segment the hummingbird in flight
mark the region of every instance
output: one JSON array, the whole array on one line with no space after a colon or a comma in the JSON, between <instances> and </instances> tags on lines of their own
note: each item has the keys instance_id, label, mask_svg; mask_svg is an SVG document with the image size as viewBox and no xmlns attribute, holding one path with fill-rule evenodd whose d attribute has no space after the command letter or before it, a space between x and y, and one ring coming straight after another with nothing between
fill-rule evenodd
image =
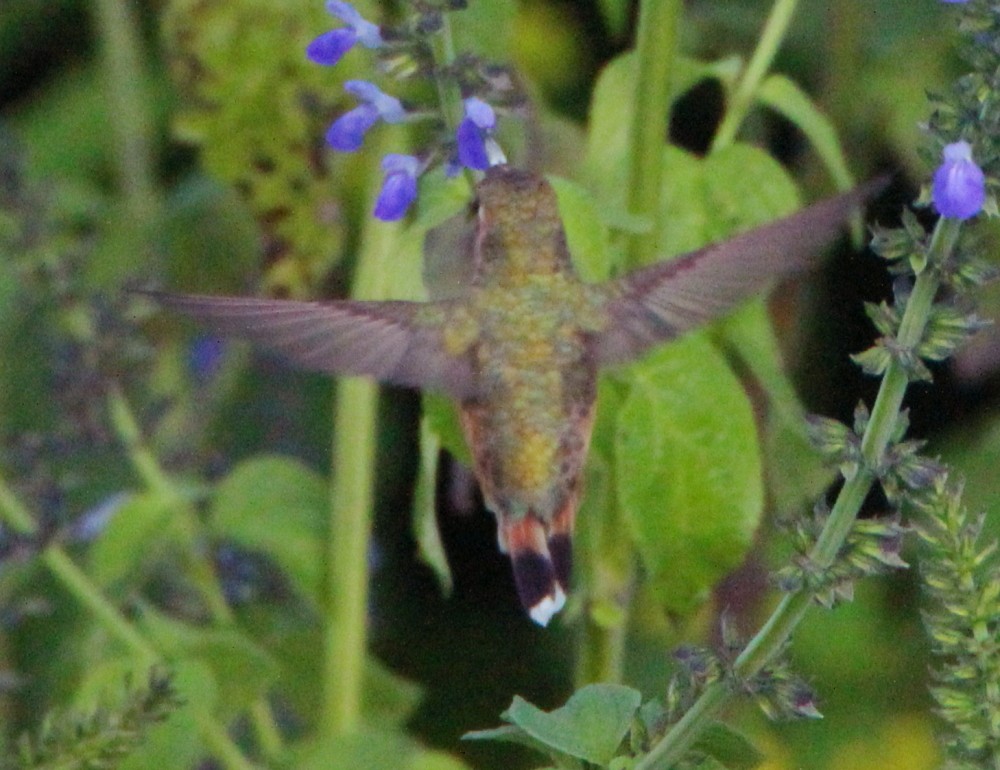
<instances>
[{"instance_id":1,"label":"hummingbird in flight","mask_svg":"<svg viewBox=\"0 0 1000 770\"><path fill-rule=\"evenodd\" d=\"M384 383L440 392L455 400L485 503L497 518L499 547L510 557L519 598L531 618L543 627L563 607L571 578L572 536L595 411L597 376L602 368L635 360L651 348L717 318L780 277L808 266L821 248L833 239L852 211L881 188L877 182L821 202L781 219L669 261L656 263L603 283L583 283L573 268L553 189L541 176L505 165L491 167L477 186L474 227L467 242L468 284L455 296L432 301L301 301L146 292L162 305L191 317L218 335L241 337L276 353L301 368L334 374L368 376Z\"/></svg>"}]
</instances>

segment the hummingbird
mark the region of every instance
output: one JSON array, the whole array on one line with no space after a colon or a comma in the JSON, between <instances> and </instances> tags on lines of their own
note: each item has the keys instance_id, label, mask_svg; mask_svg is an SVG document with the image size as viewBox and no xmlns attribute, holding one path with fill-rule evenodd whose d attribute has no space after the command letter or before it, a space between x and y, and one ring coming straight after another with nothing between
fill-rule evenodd
<instances>
[{"instance_id":1,"label":"hummingbird","mask_svg":"<svg viewBox=\"0 0 1000 770\"><path fill-rule=\"evenodd\" d=\"M653 347L715 319L778 278L808 266L856 208L880 189L878 181L821 202L781 219L669 261L659 262L602 283L585 283L575 273L553 189L540 175L504 165L490 167L476 187L473 228L465 241L468 282L456 295L431 301L302 301L149 292L161 305L191 317L219 335L241 337L276 353L298 367L332 374L369 376L383 383L440 392L455 400L485 504L497 517L499 548L510 557L518 596L531 619L544 627L565 604L572 572L572 537L595 412L597 376L601 369L634 360Z\"/></svg>"}]
</instances>

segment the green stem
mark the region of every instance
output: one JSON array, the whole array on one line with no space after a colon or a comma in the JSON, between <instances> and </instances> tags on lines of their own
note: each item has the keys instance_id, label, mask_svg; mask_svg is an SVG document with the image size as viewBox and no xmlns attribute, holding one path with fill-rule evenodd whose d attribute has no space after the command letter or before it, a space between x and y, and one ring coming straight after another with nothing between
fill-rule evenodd
<instances>
[{"instance_id":1,"label":"green stem","mask_svg":"<svg viewBox=\"0 0 1000 770\"><path fill-rule=\"evenodd\" d=\"M730 144L733 140L755 99L758 87L770 68L773 60L784 38L797 5L798 0L776 0L772 8L757 46L733 93L712 145L711 152L717 151Z\"/></svg>"},{"instance_id":2,"label":"green stem","mask_svg":"<svg viewBox=\"0 0 1000 770\"><path fill-rule=\"evenodd\" d=\"M462 95L458 85L453 78L446 78L437 73L434 78L441 112L449 136L454 134L463 116ZM457 60L450 18L451 14L445 13L442 17L442 27L439 34L434 37L434 56L436 69L439 70L450 67ZM468 168L463 168L463 175L471 191L476 189L477 173Z\"/></svg>"},{"instance_id":3,"label":"green stem","mask_svg":"<svg viewBox=\"0 0 1000 770\"><path fill-rule=\"evenodd\" d=\"M810 560L822 569L832 564L851 530L857 514L875 479L873 469L879 466L893 432L908 382L908 377L901 364L894 360L884 376L861 443L865 464L852 478L846 480L823 529L810 554ZM958 220L940 218L931 239L927 268L919 274L903 315L897 340L905 348L913 348L921 341L940 282L936 266L946 263L956 242L960 227ZM688 711L636 766L635 770L658 770L672 766L681 760L711 719L736 694L727 680L709 685ZM778 654L812 603L812 594L806 589L784 596L776 609L736 660L733 667L736 680L744 680L753 676Z\"/></svg>"},{"instance_id":4,"label":"green stem","mask_svg":"<svg viewBox=\"0 0 1000 770\"><path fill-rule=\"evenodd\" d=\"M635 109L631 129L631 152L626 187L629 191L628 206L631 213L653 223L657 222L662 189L663 150L667 135L671 94L670 85L677 49L683 6L681 0L644 0L640 6L636 44L637 84L633 98ZM652 226L646 232L633 234L629 240L626 268L630 269L653 261L659 239L658 227Z\"/></svg>"},{"instance_id":5,"label":"green stem","mask_svg":"<svg viewBox=\"0 0 1000 770\"><path fill-rule=\"evenodd\" d=\"M51 544L42 551L40 557L47 567L71 596L90 611L111 635L143 660L146 665L150 665L159 658L156 651L104 596L88 577L76 565L59 545ZM32 536L36 529L33 519L4 481L0 479L0 516L9 527L20 535Z\"/></svg>"},{"instance_id":6,"label":"green stem","mask_svg":"<svg viewBox=\"0 0 1000 770\"><path fill-rule=\"evenodd\" d=\"M337 385L334 428L336 443L332 474L328 564L328 593L329 603L326 636L326 696L325 731L328 736L354 731L360 725L362 681L365 660L368 581L367 560L370 537L374 462L374 437L376 425L377 386L370 382L352 378L343 378Z\"/></svg>"},{"instance_id":7,"label":"green stem","mask_svg":"<svg viewBox=\"0 0 1000 770\"><path fill-rule=\"evenodd\" d=\"M150 223L157 207L157 198L153 176L149 143L151 123L146 105L148 98L143 87L143 72L138 31L133 12L133 4L124 0L95 0L94 9L103 49L107 106L110 119L122 196L132 221L143 227Z\"/></svg>"},{"instance_id":8,"label":"green stem","mask_svg":"<svg viewBox=\"0 0 1000 770\"><path fill-rule=\"evenodd\" d=\"M343 734L357 730L361 719L362 680L365 664L367 630L368 574L367 568L373 501L375 446L378 388L371 381L344 377L337 384L333 430L335 442L332 472L327 564L328 576L328 605L325 641L325 693L322 723L325 735ZM361 299L380 299L386 295L386 259L396 242L397 227L369 220L369 224L360 241L363 245L358 260L352 296Z\"/></svg>"},{"instance_id":9,"label":"green stem","mask_svg":"<svg viewBox=\"0 0 1000 770\"><path fill-rule=\"evenodd\" d=\"M624 623L610 627L599 624L591 617L587 616L582 620L580 658L577 665L576 682L577 688L593 683L616 683L621 681L626 637L626 627Z\"/></svg>"}]
</instances>

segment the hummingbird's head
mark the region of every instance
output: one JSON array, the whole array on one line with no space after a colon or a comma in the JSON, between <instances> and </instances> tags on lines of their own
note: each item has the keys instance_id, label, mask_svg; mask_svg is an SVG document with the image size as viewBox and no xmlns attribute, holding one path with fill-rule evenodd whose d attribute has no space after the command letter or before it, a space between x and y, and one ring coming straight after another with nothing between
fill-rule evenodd
<instances>
[{"instance_id":1,"label":"hummingbird's head","mask_svg":"<svg viewBox=\"0 0 1000 770\"><path fill-rule=\"evenodd\" d=\"M490 167L477 188L478 212L477 245L477 262L480 269L492 272L496 269L509 270L520 274L547 273L566 268L568 261L565 239L554 191L545 179L535 174L503 165Z\"/></svg>"}]
</instances>

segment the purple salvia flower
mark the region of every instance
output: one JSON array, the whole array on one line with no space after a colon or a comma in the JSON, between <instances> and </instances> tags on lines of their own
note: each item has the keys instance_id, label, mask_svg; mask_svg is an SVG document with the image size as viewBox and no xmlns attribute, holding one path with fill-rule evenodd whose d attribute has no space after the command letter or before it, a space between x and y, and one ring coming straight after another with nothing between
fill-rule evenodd
<instances>
[{"instance_id":1,"label":"purple salvia flower","mask_svg":"<svg viewBox=\"0 0 1000 770\"><path fill-rule=\"evenodd\" d=\"M484 101L475 97L471 97L464 100L465 115L456 132L459 163L465 167L477 170L485 170L491 165L487 142L496 124L496 116L491 106Z\"/></svg>"},{"instance_id":2,"label":"purple salvia flower","mask_svg":"<svg viewBox=\"0 0 1000 770\"><path fill-rule=\"evenodd\" d=\"M381 163L385 176L383 183L374 211L374 216L384 221L394 221L402 218L417 196L417 179L420 169L420 162L415 156L399 154L387 154Z\"/></svg>"},{"instance_id":3,"label":"purple salvia flower","mask_svg":"<svg viewBox=\"0 0 1000 770\"><path fill-rule=\"evenodd\" d=\"M358 43L368 48L377 48L384 43L378 26L366 20L348 3L341 0L327 0L327 11L349 26L343 28L332 30L319 36L310 43L306 50L307 57L315 63L327 66L335 65L345 53Z\"/></svg>"},{"instance_id":4,"label":"purple salvia flower","mask_svg":"<svg viewBox=\"0 0 1000 770\"><path fill-rule=\"evenodd\" d=\"M204 385L211 381L220 369L223 360L225 349L225 343L215 335L197 335L188 348L188 368L197 384Z\"/></svg>"},{"instance_id":5,"label":"purple salvia flower","mask_svg":"<svg viewBox=\"0 0 1000 770\"><path fill-rule=\"evenodd\" d=\"M979 213L984 205L986 194L984 173L972 159L972 149L968 142L960 141L945 146L943 150L943 162L934 173L932 187L932 199L941 216L963 220L970 218Z\"/></svg>"},{"instance_id":6,"label":"purple salvia flower","mask_svg":"<svg viewBox=\"0 0 1000 770\"><path fill-rule=\"evenodd\" d=\"M400 101L396 98L386 94L373 84L366 81L352 80L344 84L345 90L354 95L364 102L376 108L381 119L388 123L399 123L405 118L405 111Z\"/></svg>"},{"instance_id":7,"label":"purple salvia flower","mask_svg":"<svg viewBox=\"0 0 1000 770\"><path fill-rule=\"evenodd\" d=\"M362 104L344 114L332 124L326 135L326 141L333 149L344 152L354 152L361 147L365 134L380 120L389 123L400 123L405 117L405 111L399 100L384 93L374 85L365 81L352 80L345 83L345 89L362 100Z\"/></svg>"}]
</instances>

